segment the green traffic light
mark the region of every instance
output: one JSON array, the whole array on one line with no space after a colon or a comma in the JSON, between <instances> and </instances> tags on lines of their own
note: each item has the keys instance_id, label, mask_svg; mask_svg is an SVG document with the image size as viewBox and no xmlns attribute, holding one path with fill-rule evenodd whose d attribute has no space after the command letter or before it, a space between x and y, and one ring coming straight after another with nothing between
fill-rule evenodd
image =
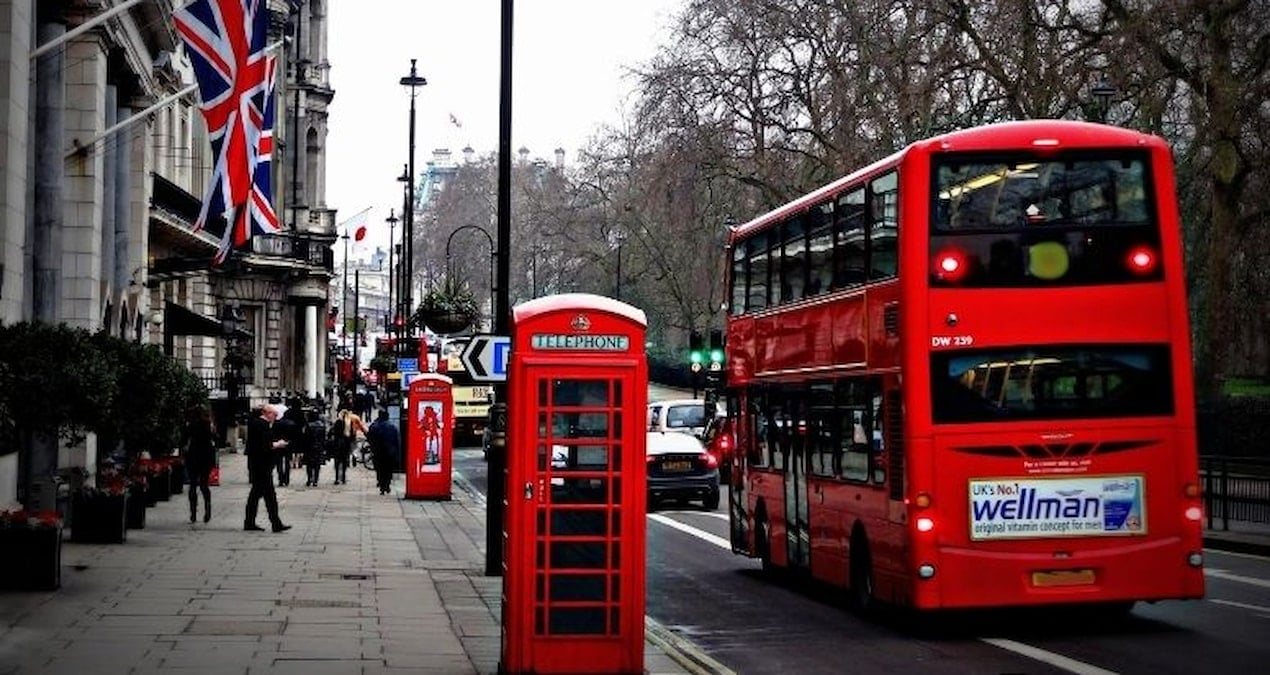
<instances>
[{"instance_id":1,"label":"green traffic light","mask_svg":"<svg viewBox=\"0 0 1270 675\"><path fill-rule=\"evenodd\" d=\"M690 354L690 362L696 364L702 363L702 353L699 351L691 351Z\"/></svg>"},{"instance_id":2,"label":"green traffic light","mask_svg":"<svg viewBox=\"0 0 1270 675\"><path fill-rule=\"evenodd\" d=\"M711 352L711 361L715 363L722 363L724 357L722 349L713 349Z\"/></svg>"}]
</instances>

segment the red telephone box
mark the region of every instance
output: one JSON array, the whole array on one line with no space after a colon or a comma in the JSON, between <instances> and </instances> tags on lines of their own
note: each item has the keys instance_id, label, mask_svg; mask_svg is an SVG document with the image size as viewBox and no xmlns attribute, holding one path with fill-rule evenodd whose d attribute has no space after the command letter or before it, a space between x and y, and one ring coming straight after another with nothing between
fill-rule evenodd
<instances>
[{"instance_id":1,"label":"red telephone box","mask_svg":"<svg viewBox=\"0 0 1270 675\"><path fill-rule=\"evenodd\" d=\"M434 373L420 373L408 384L407 405L401 416L401 423L406 427L406 446L405 461L406 487L405 496L410 499L450 499L452 484L451 470L452 464L453 406L451 377Z\"/></svg>"},{"instance_id":2,"label":"red telephone box","mask_svg":"<svg viewBox=\"0 0 1270 675\"><path fill-rule=\"evenodd\" d=\"M648 372L644 349L645 312L613 299L587 294L563 294L533 300L514 307L508 406L503 625L500 673L642 673L644 645L646 474L645 458Z\"/></svg>"}]
</instances>

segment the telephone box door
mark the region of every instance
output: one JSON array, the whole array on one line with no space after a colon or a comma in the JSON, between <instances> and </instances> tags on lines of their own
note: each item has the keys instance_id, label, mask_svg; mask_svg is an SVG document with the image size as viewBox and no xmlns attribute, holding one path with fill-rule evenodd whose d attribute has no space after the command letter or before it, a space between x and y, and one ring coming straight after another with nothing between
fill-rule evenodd
<instances>
[{"instance_id":1,"label":"telephone box door","mask_svg":"<svg viewBox=\"0 0 1270 675\"><path fill-rule=\"evenodd\" d=\"M570 295L536 300L516 308L510 379L503 655L502 668L507 673L643 673L646 479L645 465L647 373L644 357L642 312L603 297ZM558 311L536 314L535 303ZM577 334L588 339L562 339ZM587 304L592 297L604 302Z\"/></svg>"},{"instance_id":2,"label":"telephone box door","mask_svg":"<svg viewBox=\"0 0 1270 675\"><path fill-rule=\"evenodd\" d=\"M406 428L406 458L405 462L406 486L405 496L410 499L451 499L451 484L453 419L452 381L449 377L433 373L423 373L416 376L409 385L406 408L401 415L401 422Z\"/></svg>"}]
</instances>

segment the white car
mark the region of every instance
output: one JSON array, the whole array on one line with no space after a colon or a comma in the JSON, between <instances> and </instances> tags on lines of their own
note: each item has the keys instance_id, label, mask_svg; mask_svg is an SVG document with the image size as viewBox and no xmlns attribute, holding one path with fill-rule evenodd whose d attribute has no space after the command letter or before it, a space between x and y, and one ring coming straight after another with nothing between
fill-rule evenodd
<instances>
[{"instance_id":1,"label":"white car","mask_svg":"<svg viewBox=\"0 0 1270 675\"><path fill-rule=\"evenodd\" d=\"M687 434L657 431L647 433L646 457L647 469L648 511L653 512L661 501L678 500L683 501L700 500L706 510L712 511L718 508L720 500L720 479L718 459L706 451L700 440Z\"/></svg>"},{"instance_id":2,"label":"white car","mask_svg":"<svg viewBox=\"0 0 1270 675\"><path fill-rule=\"evenodd\" d=\"M704 433L707 425L705 402L701 399L673 399L648 403L648 431L667 431L680 432L698 436Z\"/></svg>"}]
</instances>

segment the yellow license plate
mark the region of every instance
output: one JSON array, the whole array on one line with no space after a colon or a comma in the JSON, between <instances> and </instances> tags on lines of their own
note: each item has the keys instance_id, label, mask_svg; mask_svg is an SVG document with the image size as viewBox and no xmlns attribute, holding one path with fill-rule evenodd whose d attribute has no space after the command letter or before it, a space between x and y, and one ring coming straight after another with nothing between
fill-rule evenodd
<instances>
[{"instance_id":1,"label":"yellow license plate","mask_svg":"<svg viewBox=\"0 0 1270 675\"><path fill-rule=\"evenodd\" d=\"M687 461L671 461L662 463L662 471L668 473L687 472L691 470L691 462Z\"/></svg>"},{"instance_id":2,"label":"yellow license plate","mask_svg":"<svg viewBox=\"0 0 1270 675\"><path fill-rule=\"evenodd\" d=\"M1038 572L1032 572L1032 584L1037 587L1054 587L1088 585L1096 584L1096 576L1093 569L1080 569L1078 570L1062 570Z\"/></svg>"}]
</instances>

